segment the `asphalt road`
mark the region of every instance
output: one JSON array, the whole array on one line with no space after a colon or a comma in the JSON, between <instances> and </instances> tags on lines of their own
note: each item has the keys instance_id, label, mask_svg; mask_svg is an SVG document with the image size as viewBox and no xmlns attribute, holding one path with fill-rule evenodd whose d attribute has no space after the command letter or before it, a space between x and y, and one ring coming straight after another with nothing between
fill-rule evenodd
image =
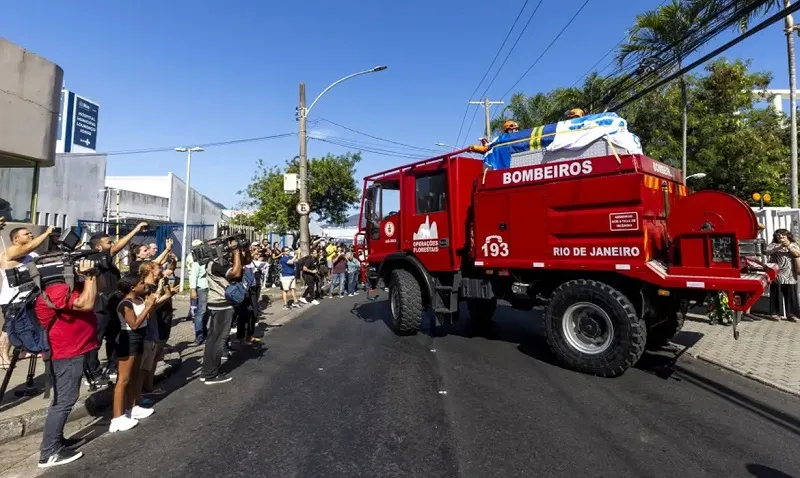
<instances>
[{"instance_id":1,"label":"asphalt road","mask_svg":"<svg viewBox=\"0 0 800 478\"><path fill-rule=\"evenodd\" d=\"M362 297L330 300L267 335L266 351L241 363L232 371L233 383L212 386L174 376L181 386L156 406L157 413L129 432L103 435L83 447L84 459L49 471L45 476L142 477L164 476L373 477L490 477L658 477L799 476L800 400L689 359L680 359L674 366L665 356L653 356L618 379L602 379L571 372L553 364L540 333L538 314L501 309L486 336L471 336L463 325L451 335L433 338L425 334L400 339L389 331L384 321L389 309L385 301L365 302Z\"/></svg>"}]
</instances>

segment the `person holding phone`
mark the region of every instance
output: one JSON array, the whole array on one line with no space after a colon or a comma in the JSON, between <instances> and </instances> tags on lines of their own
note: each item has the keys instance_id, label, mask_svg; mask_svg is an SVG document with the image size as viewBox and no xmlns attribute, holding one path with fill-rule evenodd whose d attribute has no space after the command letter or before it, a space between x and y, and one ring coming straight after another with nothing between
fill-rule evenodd
<instances>
[{"instance_id":1,"label":"person holding phone","mask_svg":"<svg viewBox=\"0 0 800 478\"><path fill-rule=\"evenodd\" d=\"M116 352L118 359L118 377L113 396L113 416L109 428L110 432L126 431L138 425L139 420L151 416L154 410L140 407L138 403L141 397L141 364L148 319L154 311L158 297L151 290L145 279L137 274L128 274L119 280L118 289L122 297L117 312L121 327Z\"/></svg>"},{"instance_id":2,"label":"person holding phone","mask_svg":"<svg viewBox=\"0 0 800 478\"><path fill-rule=\"evenodd\" d=\"M766 247L766 252L769 256L769 262L777 264L779 268L778 276L770 286L770 316L772 320L778 320L782 317L791 322L796 322L800 313L800 307L798 303L797 288L798 262L800 262L800 247L794 240L792 233L786 229L776 229L773 235L773 241Z\"/></svg>"},{"instance_id":3,"label":"person holding phone","mask_svg":"<svg viewBox=\"0 0 800 478\"><path fill-rule=\"evenodd\" d=\"M284 247L279 262L281 273L280 279L282 298L284 306L284 310L288 310L292 307L299 307L295 290L295 258L288 247ZM290 307L288 300L288 293L291 292L293 302Z\"/></svg>"}]
</instances>

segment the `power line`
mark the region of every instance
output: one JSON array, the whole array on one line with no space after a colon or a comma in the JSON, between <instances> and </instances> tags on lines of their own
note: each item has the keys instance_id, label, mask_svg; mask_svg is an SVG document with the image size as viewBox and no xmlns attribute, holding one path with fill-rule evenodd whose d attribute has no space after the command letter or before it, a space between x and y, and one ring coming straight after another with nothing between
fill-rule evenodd
<instances>
[{"instance_id":1,"label":"power line","mask_svg":"<svg viewBox=\"0 0 800 478\"><path fill-rule=\"evenodd\" d=\"M705 62L734 46L771 25L800 10L800 1L778 12L738 37L728 42L690 64L642 90L614 106L614 109L620 109L634 101L644 96L650 92L683 75Z\"/></svg>"},{"instance_id":2,"label":"power line","mask_svg":"<svg viewBox=\"0 0 800 478\"><path fill-rule=\"evenodd\" d=\"M166 152L173 152L175 147L162 147L158 148L152 148L128 150L114 151L102 153L97 152L93 153L58 153L73 157L112 156L143 154ZM206 148L223 146L246 143L277 139L296 135L298 133L285 133L274 135L239 139L197 144L198 147Z\"/></svg>"},{"instance_id":3,"label":"power line","mask_svg":"<svg viewBox=\"0 0 800 478\"><path fill-rule=\"evenodd\" d=\"M545 49L533 63L511 87L503 94L501 98L505 98L524 78L538 63L555 43L563 34L588 4L590 0L586 0L567 23Z\"/></svg>"},{"instance_id":4,"label":"power line","mask_svg":"<svg viewBox=\"0 0 800 478\"><path fill-rule=\"evenodd\" d=\"M530 0L525 0L523 5L507 33L501 45L498 49L490 64L484 73L481 79L469 97L471 100L475 95L496 61L502 51L521 16L528 4ZM457 137L456 144L460 141L461 135L469 109L469 104L465 109L458 135ZM474 116L473 121L474 123Z\"/></svg>"},{"instance_id":5,"label":"power line","mask_svg":"<svg viewBox=\"0 0 800 478\"><path fill-rule=\"evenodd\" d=\"M625 43L628 38L627 33L622 39L607 52L591 67L579 78L572 84L570 88L574 87L577 84L582 80L591 74L594 69L606 58L611 54L624 43ZM659 5L655 7L655 11L659 9L670 0L663 0ZM602 69L599 73L601 73L613 63L613 59L607 66Z\"/></svg>"},{"instance_id":6,"label":"power line","mask_svg":"<svg viewBox=\"0 0 800 478\"><path fill-rule=\"evenodd\" d=\"M486 87L480 97L486 97L489 89L497 78L519 42L525 33L528 27L538 11L544 0L539 0L539 1L520 32L511 48L510 48L501 64L489 83ZM477 110L475 110L467 130L467 134L472 130L477 114ZM466 136L464 139L464 143L468 142Z\"/></svg>"},{"instance_id":7,"label":"power line","mask_svg":"<svg viewBox=\"0 0 800 478\"><path fill-rule=\"evenodd\" d=\"M404 143L391 140L373 135L354 129L333 121L323 118L318 118L319 122L320 121L326 122L341 128L363 136L367 137L388 143L397 145L412 149L423 151L436 152L440 151L430 148L420 147L411 145Z\"/></svg>"},{"instance_id":8,"label":"power line","mask_svg":"<svg viewBox=\"0 0 800 478\"><path fill-rule=\"evenodd\" d=\"M425 159L429 156L415 154L403 153L395 151L369 147L365 147L355 142L338 139L310 136L310 139L352 149L369 152L381 155L406 159L413 159L417 160L421 159Z\"/></svg>"}]
</instances>

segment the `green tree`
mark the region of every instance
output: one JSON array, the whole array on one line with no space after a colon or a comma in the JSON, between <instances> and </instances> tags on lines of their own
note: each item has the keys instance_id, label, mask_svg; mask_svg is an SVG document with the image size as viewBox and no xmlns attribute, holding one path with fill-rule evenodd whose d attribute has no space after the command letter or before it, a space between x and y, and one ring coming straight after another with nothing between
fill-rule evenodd
<instances>
[{"instance_id":1,"label":"green tree","mask_svg":"<svg viewBox=\"0 0 800 478\"><path fill-rule=\"evenodd\" d=\"M349 153L342 155L329 154L320 158L309 159L309 172L308 193L312 211L320 221L338 224L345 222L350 209L359 203L361 192L355 178L355 167L361 159L360 153ZM287 162L284 168L268 167L260 160L251 182L240 194L244 196L246 205L254 210L250 220L264 229L282 233L298 230L299 225L299 216L296 211L298 194L284 193L284 173L298 173L300 167L296 158Z\"/></svg>"},{"instance_id":2,"label":"green tree","mask_svg":"<svg viewBox=\"0 0 800 478\"><path fill-rule=\"evenodd\" d=\"M788 172L789 131L784 127L785 117L771 108L758 108L751 91L755 89L767 89L772 75L748 72L749 63L742 61L731 62L721 59L706 66L706 76L687 76L686 83L692 106L688 118L688 173L705 172L707 177L692 182L692 186L699 189L715 189L728 192L749 202L752 192L771 192L774 205L785 205L788 201ZM682 150L680 138L682 111L680 85L670 85L649 95L625 109L623 115L629 120L631 130L640 137L645 154L676 166Z\"/></svg>"},{"instance_id":3,"label":"green tree","mask_svg":"<svg viewBox=\"0 0 800 478\"><path fill-rule=\"evenodd\" d=\"M580 108L588 112L596 112L601 108L603 98L607 93L612 79L593 74L588 75L581 88L558 88L547 93L539 93L529 97L521 93L514 94L509 103L503 110L500 116L492 121L493 131L500 131L504 122L510 119L517 121L522 129L530 128L559 121L561 121L565 112L573 108Z\"/></svg>"},{"instance_id":4,"label":"green tree","mask_svg":"<svg viewBox=\"0 0 800 478\"><path fill-rule=\"evenodd\" d=\"M678 58L677 69L681 68L685 53L683 49L686 37L702 33L699 27L707 17L703 16L706 12L705 5L701 3L685 2L681 0L673 0L655 10L638 15L635 24L630 30L628 42L621 46L618 56L620 65L633 54L650 56L662 54L666 51ZM686 82L683 76L679 80L681 95L682 119L682 164L685 173L687 161L688 109L688 101L686 89Z\"/></svg>"}]
</instances>

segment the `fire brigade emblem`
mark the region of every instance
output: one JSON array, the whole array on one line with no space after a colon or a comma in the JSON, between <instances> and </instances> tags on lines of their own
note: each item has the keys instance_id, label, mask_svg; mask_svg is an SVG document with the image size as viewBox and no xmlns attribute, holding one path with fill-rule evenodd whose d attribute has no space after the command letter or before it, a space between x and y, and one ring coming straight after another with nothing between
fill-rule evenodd
<instances>
[{"instance_id":1,"label":"fire brigade emblem","mask_svg":"<svg viewBox=\"0 0 800 478\"><path fill-rule=\"evenodd\" d=\"M386 236L390 238L394 235L395 231L395 227L393 223L394 222L387 222L384 226L384 232Z\"/></svg>"}]
</instances>

